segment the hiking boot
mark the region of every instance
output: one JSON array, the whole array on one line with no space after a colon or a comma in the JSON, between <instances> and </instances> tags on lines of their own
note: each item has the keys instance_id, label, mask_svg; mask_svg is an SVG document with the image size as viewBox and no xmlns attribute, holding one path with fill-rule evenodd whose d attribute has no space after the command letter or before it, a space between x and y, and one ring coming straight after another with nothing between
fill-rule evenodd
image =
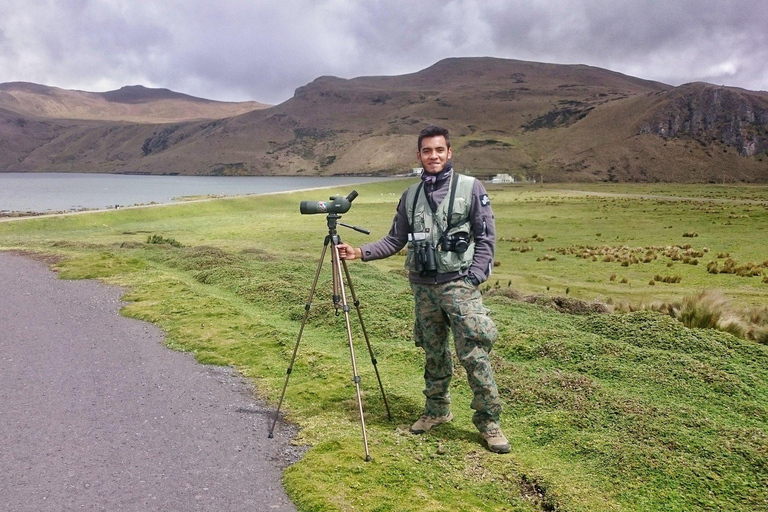
<instances>
[{"instance_id":1,"label":"hiking boot","mask_svg":"<svg viewBox=\"0 0 768 512\"><path fill-rule=\"evenodd\" d=\"M422 434L441 424L449 422L454 418L450 411L446 416L434 416L422 415L410 428L410 432L413 434Z\"/></svg>"},{"instance_id":2,"label":"hiking boot","mask_svg":"<svg viewBox=\"0 0 768 512\"><path fill-rule=\"evenodd\" d=\"M486 442L489 450L495 453L505 454L510 452L511 447L507 439L500 429L496 428L484 432L480 432L481 435Z\"/></svg>"}]
</instances>

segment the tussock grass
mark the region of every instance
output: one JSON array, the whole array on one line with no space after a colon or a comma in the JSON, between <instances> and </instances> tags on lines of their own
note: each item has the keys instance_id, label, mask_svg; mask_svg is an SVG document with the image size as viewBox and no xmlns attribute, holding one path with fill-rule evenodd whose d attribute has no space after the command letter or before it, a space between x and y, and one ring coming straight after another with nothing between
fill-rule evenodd
<instances>
[{"instance_id":1,"label":"tussock grass","mask_svg":"<svg viewBox=\"0 0 768 512\"><path fill-rule=\"evenodd\" d=\"M694 295L688 296L678 302L669 302L657 301L647 304L631 304L627 302L614 303L615 311L624 312L647 310L656 311L676 319L688 328L715 329L729 333L735 336L765 344L768 340L768 306L743 309L736 306L720 290L704 290ZM663 281L657 275L654 281Z\"/></svg>"},{"instance_id":2,"label":"tussock grass","mask_svg":"<svg viewBox=\"0 0 768 512\"><path fill-rule=\"evenodd\" d=\"M768 267L768 260L764 261L761 263L752 263L752 262L740 265L733 259L729 257L726 257L721 268L717 260L711 261L707 266L707 270L709 273L716 274L720 273L725 274L733 274L742 277L746 277L763 276L767 275L766 270Z\"/></svg>"}]
</instances>

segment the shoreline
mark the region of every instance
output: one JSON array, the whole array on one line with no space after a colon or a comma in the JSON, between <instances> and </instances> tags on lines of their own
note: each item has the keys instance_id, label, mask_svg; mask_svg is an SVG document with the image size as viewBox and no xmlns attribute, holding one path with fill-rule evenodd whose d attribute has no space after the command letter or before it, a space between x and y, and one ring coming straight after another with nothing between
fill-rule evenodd
<instances>
[{"instance_id":1,"label":"shoreline","mask_svg":"<svg viewBox=\"0 0 768 512\"><path fill-rule=\"evenodd\" d=\"M207 202L218 200L239 199L258 196L266 196L329 189L343 185L331 185L320 187L312 187L296 189L261 193L250 193L246 194L199 196L182 196L176 201L165 203L155 203L137 204L107 208L84 209L72 211L36 212L28 211L24 212L16 211L0 211L0 222L9 222L32 219L68 216L93 213L99 213L110 212L125 209L132 209L173 206L184 204ZM353 182L346 185L352 186L361 184L361 182ZM403 179L403 177L393 177L382 180L385 181L391 179ZM198 199L184 199L184 197L201 197Z\"/></svg>"}]
</instances>

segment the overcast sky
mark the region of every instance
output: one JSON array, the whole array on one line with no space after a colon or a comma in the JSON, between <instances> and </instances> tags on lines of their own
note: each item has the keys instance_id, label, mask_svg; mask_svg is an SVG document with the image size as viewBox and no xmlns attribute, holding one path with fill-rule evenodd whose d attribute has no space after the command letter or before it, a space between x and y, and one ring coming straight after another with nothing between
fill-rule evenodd
<instances>
[{"instance_id":1,"label":"overcast sky","mask_svg":"<svg viewBox=\"0 0 768 512\"><path fill-rule=\"evenodd\" d=\"M135 84L166 88L204 98L233 101L250 100L276 104L291 97L295 89L324 74L348 78L369 75L396 75L418 71L446 57L487 56L555 63L587 64L673 85L697 81L768 91L768 0L457 0L451 1L401 0L0 0L0 82L26 81L70 89L104 91Z\"/></svg>"}]
</instances>

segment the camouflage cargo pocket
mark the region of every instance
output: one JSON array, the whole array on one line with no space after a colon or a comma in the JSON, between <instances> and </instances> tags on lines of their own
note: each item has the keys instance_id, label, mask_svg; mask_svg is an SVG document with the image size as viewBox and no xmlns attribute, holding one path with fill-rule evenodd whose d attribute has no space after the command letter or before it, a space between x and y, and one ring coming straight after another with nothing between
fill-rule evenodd
<instances>
[{"instance_id":1,"label":"camouflage cargo pocket","mask_svg":"<svg viewBox=\"0 0 768 512\"><path fill-rule=\"evenodd\" d=\"M460 335L468 340L472 340L477 344L483 347L486 351L490 351L498 337L498 331L496 326L492 319L488 316L489 310L483 306L481 301L477 300L472 300L459 304L459 309L461 316L457 323L456 327Z\"/></svg>"}]
</instances>

